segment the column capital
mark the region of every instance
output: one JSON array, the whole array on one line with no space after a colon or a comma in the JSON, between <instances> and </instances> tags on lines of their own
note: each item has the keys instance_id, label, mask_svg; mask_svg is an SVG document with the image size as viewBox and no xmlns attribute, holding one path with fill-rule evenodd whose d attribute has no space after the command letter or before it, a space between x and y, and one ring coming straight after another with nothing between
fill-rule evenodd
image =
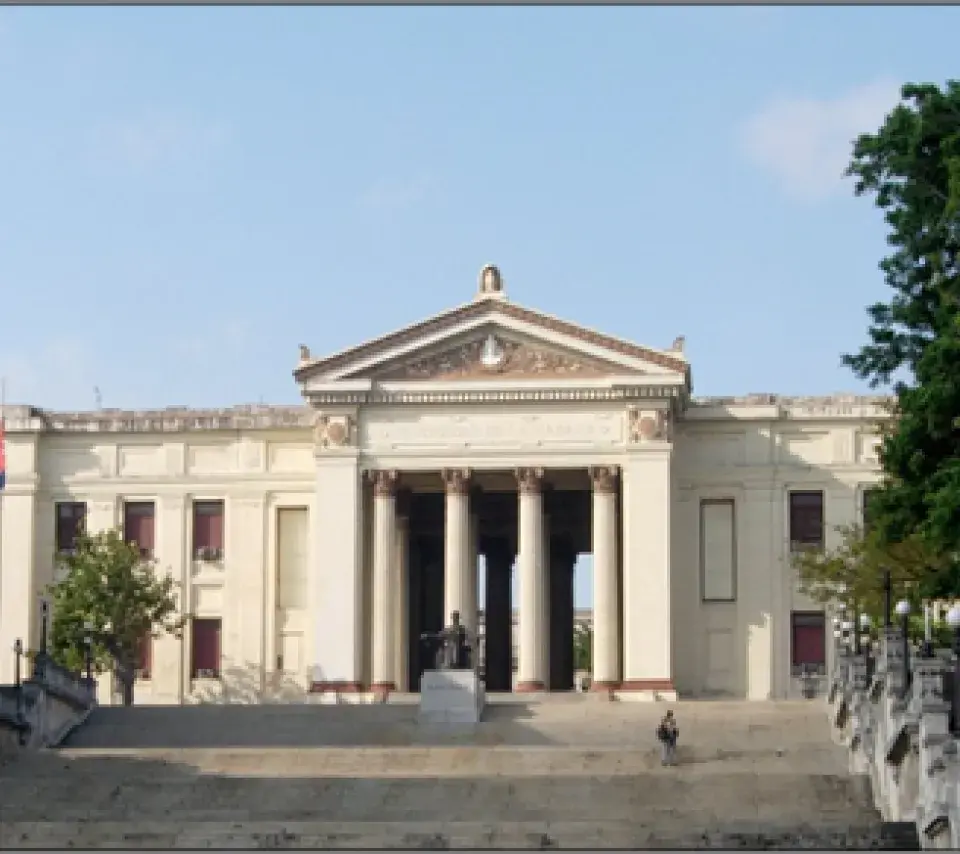
<instances>
[{"instance_id":1,"label":"column capital","mask_svg":"<svg viewBox=\"0 0 960 854\"><path fill-rule=\"evenodd\" d=\"M373 485L375 497L391 498L396 496L399 479L399 473L395 470L374 470L367 473L369 478Z\"/></svg>"},{"instance_id":2,"label":"column capital","mask_svg":"<svg viewBox=\"0 0 960 854\"><path fill-rule=\"evenodd\" d=\"M515 472L520 493L533 494L538 494L542 491L544 474L544 469L537 467L526 467L522 468L518 468Z\"/></svg>"},{"instance_id":3,"label":"column capital","mask_svg":"<svg viewBox=\"0 0 960 854\"><path fill-rule=\"evenodd\" d=\"M589 468L589 474L594 492L597 493L614 493L616 490L619 471L616 466L598 466Z\"/></svg>"},{"instance_id":4,"label":"column capital","mask_svg":"<svg viewBox=\"0 0 960 854\"><path fill-rule=\"evenodd\" d=\"M467 468L460 468L456 469L442 469L441 476L445 486L445 490L447 494L461 495L468 495L470 490L471 470Z\"/></svg>"}]
</instances>

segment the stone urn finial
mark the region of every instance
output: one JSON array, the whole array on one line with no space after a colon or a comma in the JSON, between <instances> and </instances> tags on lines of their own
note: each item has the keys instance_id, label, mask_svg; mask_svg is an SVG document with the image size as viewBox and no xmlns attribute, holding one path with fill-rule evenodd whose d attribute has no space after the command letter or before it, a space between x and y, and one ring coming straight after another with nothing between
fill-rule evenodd
<instances>
[{"instance_id":1,"label":"stone urn finial","mask_svg":"<svg viewBox=\"0 0 960 854\"><path fill-rule=\"evenodd\" d=\"M299 359L301 363L309 361L311 358L311 354L308 346L303 344L299 345Z\"/></svg>"},{"instance_id":2,"label":"stone urn finial","mask_svg":"<svg viewBox=\"0 0 960 854\"><path fill-rule=\"evenodd\" d=\"M500 271L494 264L487 264L482 269L479 278L477 298L483 298L496 297L503 298L505 295L503 289L503 283Z\"/></svg>"}]
</instances>

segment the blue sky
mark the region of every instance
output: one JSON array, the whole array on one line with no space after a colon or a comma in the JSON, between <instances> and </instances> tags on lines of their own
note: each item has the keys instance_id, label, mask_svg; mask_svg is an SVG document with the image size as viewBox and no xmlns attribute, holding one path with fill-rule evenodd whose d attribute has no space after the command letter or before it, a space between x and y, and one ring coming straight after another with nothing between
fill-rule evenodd
<instances>
[{"instance_id":1,"label":"blue sky","mask_svg":"<svg viewBox=\"0 0 960 854\"><path fill-rule=\"evenodd\" d=\"M0 369L9 400L54 408L93 408L97 386L107 407L296 402L291 373L301 341L319 355L360 342L469 299L482 263L499 264L513 300L655 347L685 334L698 394L815 393L864 389L839 363L839 354L863 340L866 304L885 293L876 265L885 248L880 214L840 179L854 134L876 128L905 80L943 81L954 73L960 9L931 7L405 8L34 7L0 9Z\"/></svg>"}]
</instances>

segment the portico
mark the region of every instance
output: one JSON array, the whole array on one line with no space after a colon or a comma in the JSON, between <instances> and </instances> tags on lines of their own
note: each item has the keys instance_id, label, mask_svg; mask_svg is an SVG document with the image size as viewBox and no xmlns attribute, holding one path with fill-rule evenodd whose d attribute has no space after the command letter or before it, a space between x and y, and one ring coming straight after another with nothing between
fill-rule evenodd
<instances>
[{"instance_id":1,"label":"portico","mask_svg":"<svg viewBox=\"0 0 960 854\"><path fill-rule=\"evenodd\" d=\"M511 612L519 611L518 691L564 690L573 685L573 566L578 553L593 553L593 686L635 696L674 695L671 643L671 526L673 422L689 393L689 369L680 349L657 351L628 344L507 302L497 268L486 267L474 302L343 353L316 361L304 347L296 376L315 413L316 488L310 597L314 616L312 690L339 693L417 689L422 668L417 640L422 632L440 629L455 609L474 631L479 607L485 614L487 690L511 690ZM478 602L478 555L486 557L486 602ZM518 602L511 602L511 569L518 574Z\"/></svg>"}]
</instances>

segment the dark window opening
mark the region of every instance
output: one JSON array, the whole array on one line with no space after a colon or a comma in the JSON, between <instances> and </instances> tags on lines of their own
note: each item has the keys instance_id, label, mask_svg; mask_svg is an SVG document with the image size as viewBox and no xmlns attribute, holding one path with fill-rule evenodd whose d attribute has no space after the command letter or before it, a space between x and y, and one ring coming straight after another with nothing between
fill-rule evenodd
<instances>
[{"instance_id":1,"label":"dark window opening","mask_svg":"<svg viewBox=\"0 0 960 854\"><path fill-rule=\"evenodd\" d=\"M822 491L791 491L789 495L789 537L792 550L810 548L822 548L824 543L824 504Z\"/></svg>"},{"instance_id":2,"label":"dark window opening","mask_svg":"<svg viewBox=\"0 0 960 854\"><path fill-rule=\"evenodd\" d=\"M193 505L193 559L213 561L222 559L224 546L224 501L196 501Z\"/></svg>"},{"instance_id":3,"label":"dark window opening","mask_svg":"<svg viewBox=\"0 0 960 854\"><path fill-rule=\"evenodd\" d=\"M217 618L196 618L192 622L191 679L208 679L219 678L220 674L221 645L221 620Z\"/></svg>"},{"instance_id":4,"label":"dark window opening","mask_svg":"<svg viewBox=\"0 0 960 854\"><path fill-rule=\"evenodd\" d=\"M155 545L155 511L153 502L138 501L136 502L126 502L124 506L124 537L127 542L136 544L139 548L142 556L146 558L152 557Z\"/></svg>"},{"instance_id":5,"label":"dark window opening","mask_svg":"<svg viewBox=\"0 0 960 854\"><path fill-rule=\"evenodd\" d=\"M869 533L876 517L876 499L880 489L876 487L864 489L862 499L862 513L863 517L862 521L864 532Z\"/></svg>"},{"instance_id":6,"label":"dark window opening","mask_svg":"<svg viewBox=\"0 0 960 854\"><path fill-rule=\"evenodd\" d=\"M86 504L82 502L58 502L56 506L56 548L59 553L69 553L75 550L77 537L85 529Z\"/></svg>"}]
</instances>

